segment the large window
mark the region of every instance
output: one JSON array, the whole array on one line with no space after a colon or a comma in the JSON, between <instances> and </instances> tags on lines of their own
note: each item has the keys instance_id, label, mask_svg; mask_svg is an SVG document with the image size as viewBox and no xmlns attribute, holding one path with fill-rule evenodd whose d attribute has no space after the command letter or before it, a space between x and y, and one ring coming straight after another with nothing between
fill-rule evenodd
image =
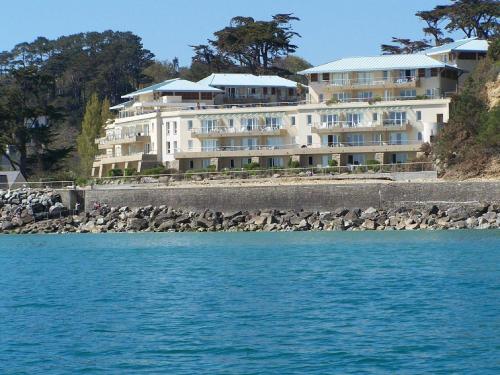
<instances>
[{"instance_id":1,"label":"large window","mask_svg":"<svg viewBox=\"0 0 500 375\"><path fill-rule=\"evenodd\" d=\"M329 114L325 115L322 115L321 118L321 123L322 127L332 127L338 124L339 122L339 118L338 114Z\"/></svg>"},{"instance_id":2,"label":"large window","mask_svg":"<svg viewBox=\"0 0 500 375\"><path fill-rule=\"evenodd\" d=\"M360 146L364 144L364 135L362 134L348 134L346 138L347 139L347 143L352 146Z\"/></svg>"},{"instance_id":3,"label":"large window","mask_svg":"<svg viewBox=\"0 0 500 375\"><path fill-rule=\"evenodd\" d=\"M390 111L389 114L388 119L384 121L385 126L386 125L396 125L401 126L405 124L406 124L406 112L402 111Z\"/></svg>"},{"instance_id":4,"label":"large window","mask_svg":"<svg viewBox=\"0 0 500 375\"><path fill-rule=\"evenodd\" d=\"M257 130L258 126L258 119L256 118L245 118L241 119L241 126L243 130L251 131L253 130Z\"/></svg>"},{"instance_id":5,"label":"large window","mask_svg":"<svg viewBox=\"0 0 500 375\"><path fill-rule=\"evenodd\" d=\"M342 102L347 102L351 100L351 94L346 92L341 92L333 95L333 99Z\"/></svg>"},{"instance_id":6,"label":"large window","mask_svg":"<svg viewBox=\"0 0 500 375\"><path fill-rule=\"evenodd\" d=\"M361 85L367 84L367 85L371 84L373 80L373 76L372 72L358 72L358 78L357 83Z\"/></svg>"},{"instance_id":7,"label":"large window","mask_svg":"<svg viewBox=\"0 0 500 375\"><path fill-rule=\"evenodd\" d=\"M207 140L202 140L202 151L216 151L218 147L218 140L212 139L205 139Z\"/></svg>"},{"instance_id":8,"label":"large window","mask_svg":"<svg viewBox=\"0 0 500 375\"><path fill-rule=\"evenodd\" d=\"M242 148L246 150L252 150L257 148L258 139L256 138L243 138L242 141Z\"/></svg>"},{"instance_id":9,"label":"large window","mask_svg":"<svg viewBox=\"0 0 500 375\"><path fill-rule=\"evenodd\" d=\"M347 124L349 127L353 127L358 126L361 124L362 120L362 114L360 113L348 113L347 116Z\"/></svg>"},{"instance_id":10,"label":"large window","mask_svg":"<svg viewBox=\"0 0 500 375\"><path fill-rule=\"evenodd\" d=\"M281 128L282 124L282 118L280 117L266 117L265 122L266 120L266 127L270 127L274 129L277 129Z\"/></svg>"},{"instance_id":11,"label":"large window","mask_svg":"<svg viewBox=\"0 0 500 375\"><path fill-rule=\"evenodd\" d=\"M348 84L349 82L349 74L347 73L333 73L332 78L332 84L336 86L344 86Z\"/></svg>"},{"instance_id":12,"label":"large window","mask_svg":"<svg viewBox=\"0 0 500 375\"><path fill-rule=\"evenodd\" d=\"M390 144L394 145L398 145L407 144L408 142L407 135L408 134L399 132L397 133L390 133Z\"/></svg>"},{"instance_id":13,"label":"large window","mask_svg":"<svg viewBox=\"0 0 500 375\"><path fill-rule=\"evenodd\" d=\"M202 133L207 133L215 131L215 130L217 126L217 120L208 119L202 121Z\"/></svg>"},{"instance_id":14,"label":"large window","mask_svg":"<svg viewBox=\"0 0 500 375\"><path fill-rule=\"evenodd\" d=\"M405 98L415 98L416 96L416 90L414 89L402 89L404 90L400 90L400 97L404 99Z\"/></svg>"},{"instance_id":15,"label":"large window","mask_svg":"<svg viewBox=\"0 0 500 375\"><path fill-rule=\"evenodd\" d=\"M373 94L370 90L370 92L364 91L366 92L359 92L358 95L358 99L362 101L367 101L373 98Z\"/></svg>"}]
</instances>

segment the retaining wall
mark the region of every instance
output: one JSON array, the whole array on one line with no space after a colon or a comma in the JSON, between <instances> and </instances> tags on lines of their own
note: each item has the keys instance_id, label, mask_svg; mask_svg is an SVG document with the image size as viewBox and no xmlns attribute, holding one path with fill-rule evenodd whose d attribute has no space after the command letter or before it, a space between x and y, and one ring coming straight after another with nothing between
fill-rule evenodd
<instances>
[{"instance_id":1,"label":"retaining wall","mask_svg":"<svg viewBox=\"0 0 500 375\"><path fill-rule=\"evenodd\" d=\"M493 202L500 202L500 181L494 182L456 182L390 183L294 185L280 186L232 187L155 188L138 188L103 190L85 190L85 210L92 209L94 202L116 206L142 207L148 205L158 206L165 205L176 208L201 210L207 208L220 211L268 209L301 209L325 211L340 207L355 208L366 208L372 206L378 208L386 208L402 206L410 207L431 204L444 204L448 203L471 204L482 201Z\"/></svg>"}]
</instances>

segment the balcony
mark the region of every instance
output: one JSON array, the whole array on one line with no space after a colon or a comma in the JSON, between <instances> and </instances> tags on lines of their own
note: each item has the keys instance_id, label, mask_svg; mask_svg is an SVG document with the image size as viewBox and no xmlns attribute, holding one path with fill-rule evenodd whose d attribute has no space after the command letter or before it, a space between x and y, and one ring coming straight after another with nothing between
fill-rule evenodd
<instances>
[{"instance_id":1,"label":"balcony","mask_svg":"<svg viewBox=\"0 0 500 375\"><path fill-rule=\"evenodd\" d=\"M96 139L95 142L98 146L99 149L105 149L111 146L121 144L142 143L146 143L150 142L150 135L144 135L140 133L136 135L116 136L108 136Z\"/></svg>"},{"instance_id":2,"label":"balcony","mask_svg":"<svg viewBox=\"0 0 500 375\"><path fill-rule=\"evenodd\" d=\"M354 79L343 79L328 81L323 82L331 87L333 91L339 91L349 89L354 89L359 90L366 89L381 88L385 89L392 88L413 88L418 87L419 83L418 77L412 77L391 78L371 79L362 79L358 80Z\"/></svg>"},{"instance_id":3,"label":"balcony","mask_svg":"<svg viewBox=\"0 0 500 375\"><path fill-rule=\"evenodd\" d=\"M406 131L411 127L410 123L406 121L382 120L382 123L377 122L377 123L370 122L364 123L355 123L347 121L340 121L328 123L313 123L311 131L314 133L319 134L323 134L335 132L349 132L380 131L388 131L395 130Z\"/></svg>"},{"instance_id":4,"label":"balcony","mask_svg":"<svg viewBox=\"0 0 500 375\"><path fill-rule=\"evenodd\" d=\"M93 164L94 167L97 167L102 164L110 164L130 162L157 162L157 154L148 154L141 152L143 153L135 153L124 155L114 155L116 154L109 155L107 154L97 155Z\"/></svg>"},{"instance_id":5,"label":"balcony","mask_svg":"<svg viewBox=\"0 0 500 375\"><path fill-rule=\"evenodd\" d=\"M277 136L286 134L286 129L282 126L276 125L278 126L261 126L239 127L219 127L207 128L191 129L191 137L202 138L206 138L231 137L242 136L246 137L255 136Z\"/></svg>"}]
</instances>

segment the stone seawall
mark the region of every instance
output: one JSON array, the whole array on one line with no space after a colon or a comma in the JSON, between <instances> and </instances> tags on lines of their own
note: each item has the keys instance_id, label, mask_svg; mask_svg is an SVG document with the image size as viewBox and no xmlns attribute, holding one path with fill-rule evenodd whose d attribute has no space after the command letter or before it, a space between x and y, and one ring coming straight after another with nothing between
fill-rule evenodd
<instances>
[{"instance_id":1,"label":"stone seawall","mask_svg":"<svg viewBox=\"0 0 500 375\"><path fill-rule=\"evenodd\" d=\"M197 210L209 209L224 212L228 211L273 209L282 210L308 210L327 211L339 208L364 208L373 207L384 209L403 207L417 207L431 204L473 204L479 202L500 202L500 181L487 181L483 182L435 182L413 183L374 183L299 185L224 187L156 188L115 189L111 190L85 190L85 209L90 212L95 202L115 207L127 206L133 208L143 207L148 205L172 207L176 209Z\"/></svg>"}]
</instances>

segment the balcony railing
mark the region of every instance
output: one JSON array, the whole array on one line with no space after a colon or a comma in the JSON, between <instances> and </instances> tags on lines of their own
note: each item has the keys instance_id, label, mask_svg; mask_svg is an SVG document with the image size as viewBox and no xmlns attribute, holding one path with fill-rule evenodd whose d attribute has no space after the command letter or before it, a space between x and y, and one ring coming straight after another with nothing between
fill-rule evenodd
<instances>
[{"instance_id":1,"label":"balcony railing","mask_svg":"<svg viewBox=\"0 0 500 375\"><path fill-rule=\"evenodd\" d=\"M404 127L410 123L407 121L402 121L389 119L387 120L382 120L382 123L375 122L360 122L342 121L314 123L313 122L312 127L319 130L326 129L349 129L364 128L385 126L396 127Z\"/></svg>"},{"instance_id":2,"label":"balcony railing","mask_svg":"<svg viewBox=\"0 0 500 375\"><path fill-rule=\"evenodd\" d=\"M349 147L372 146L390 146L413 145L419 145L424 142L420 140L395 139L374 141L350 139L352 140L342 140L342 141L326 143L300 144L295 143L291 144L271 145L241 145L235 146L228 145L206 146L184 150L178 149L173 152L213 152L236 151L248 151L294 149L313 149L331 147L329 148L340 147Z\"/></svg>"},{"instance_id":3,"label":"balcony railing","mask_svg":"<svg viewBox=\"0 0 500 375\"><path fill-rule=\"evenodd\" d=\"M273 132L281 129L284 127L281 125L268 126L262 125L257 125L253 126L249 126L229 127L220 127L202 128L192 129L191 131L192 135L207 134L211 134L215 135L220 134L249 133L254 132Z\"/></svg>"},{"instance_id":4,"label":"balcony railing","mask_svg":"<svg viewBox=\"0 0 500 375\"><path fill-rule=\"evenodd\" d=\"M336 79L325 82L335 86L343 86L341 87L350 86L377 86L400 85L414 84L417 82L418 78L414 76L410 76L408 77L388 78L372 79L374 78L364 79Z\"/></svg>"},{"instance_id":5,"label":"balcony railing","mask_svg":"<svg viewBox=\"0 0 500 375\"><path fill-rule=\"evenodd\" d=\"M147 140L147 137L149 137L149 134L141 133L136 133L138 134L128 135L127 134L121 135L112 135L100 138L98 138L96 143L101 144L105 144L110 142L129 141L136 141L141 140L141 137L145 137L142 140Z\"/></svg>"}]
</instances>

